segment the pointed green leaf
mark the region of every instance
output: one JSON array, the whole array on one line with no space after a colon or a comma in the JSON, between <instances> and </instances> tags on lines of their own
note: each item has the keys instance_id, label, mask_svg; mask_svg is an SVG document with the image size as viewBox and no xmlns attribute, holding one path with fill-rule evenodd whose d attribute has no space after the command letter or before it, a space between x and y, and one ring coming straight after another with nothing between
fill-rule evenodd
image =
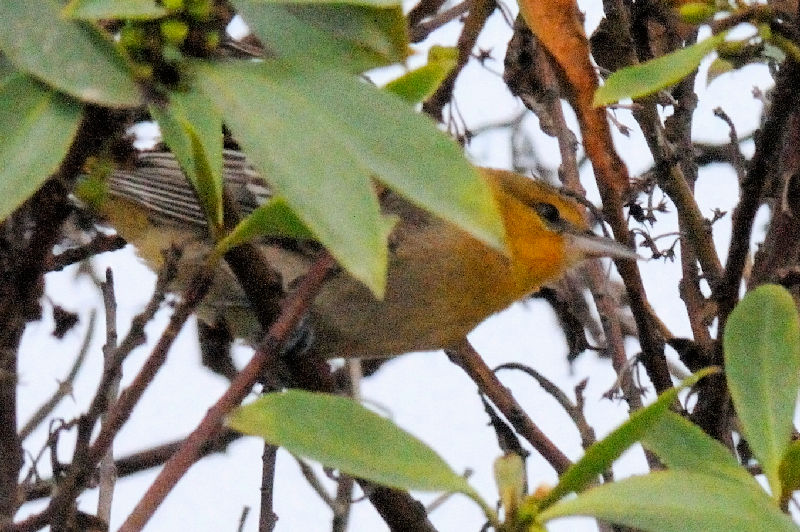
<instances>
[{"instance_id":1,"label":"pointed green leaf","mask_svg":"<svg viewBox=\"0 0 800 532\"><path fill-rule=\"evenodd\" d=\"M800 440L795 440L789 446L784 456L780 466L780 475L783 493L784 497L788 497L794 491L800 490Z\"/></svg>"},{"instance_id":2,"label":"pointed green leaf","mask_svg":"<svg viewBox=\"0 0 800 532\"><path fill-rule=\"evenodd\" d=\"M712 368L707 368L696 373L677 386L661 394L655 402L637 411L625 422L607 436L588 448L583 457L567 469L560 478L558 484L541 500L540 507L545 508L570 492L579 492L598 479L598 476L608 469L616 459L632 445L640 440L654 424L660 420L677 398L680 391L684 388L694 384L703 377L716 371Z\"/></svg>"},{"instance_id":3,"label":"pointed green leaf","mask_svg":"<svg viewBox=\"0 0 800 532\"><path fill-rule=\"evenodd\" d=\"M525 468L525 462L519 454L515 453L507 453L494 461L494 475L500 499L501 505L506 515L506 519L515 519L517 510L523 499L527 485L527 478Z\"/></svg>"},{"instance_id":4,"label":"pointed green leaf","mask_svg":"<svg viewBox=\"0 0 800 532\"><path fill-rule=\"evenodd\" d=\"M763 285L747 293L731 314L724 331L723 344L727 380L732 399L741 423L742 431L754 455L760 462L773 494L776 498L780 496L779 466L789 444L800 381L800 325L794 301L786 289L776 285Z\"/></svg>"},{"instance_id":5,"label":"pointed green leaf","mask_svg":"<svg viewBox=\"0 0 800 532\"><path fill-rule=\"evenodd\" d=\"M356 477L367 479L391 487L429 491L466 492L472 491L464 479L453 471L435 451L393 423L345 397L295 390L282 393L272 393L235 410L226 423L237 431L262 437L269 443L282 446L291 452L312 459Z\"/></svg>"},{"instance_id":6,"label":"pointed green leaf","mask_svg":"<svg viewBox=\"0 0 800 532\"><path fill-rule=\"evenodd\" d=\"M56 169L68 150L80 123L82 106L73 100L22 74L17 74L10 77L0 88L0 220L3 220L40 187Z\"/></svg>"},{"instance_id":7,"label":"pointed green leaf","mask_svg":"<svg viewBox=\"0 0 800 532\"><path fill-rule=\"evenodd\" d=\"M452 47L433 46L429 51L427 64L409 72L383 86L384 90L395 94L410 103L420 103L432 95L456 65L458 52L456 48Z\"/></svg>"},{"instance_id":8,"label":"pointed green leaf","mask_svg":"<svg viewBox=\"0 0 800 532\"><path fill-rule=\"evenodd\" d=\"M707 85L709 85L720 76L724 74L732 71L735 69L735 65L729 60L718 57L712 61L707 72Z\"/></svg>"},{"instance_id":9,"label":"pointed green leaf","mask_svg":"<svg viewBox=\"0 0 800 532\"><path fill-rule=\"evenodd\" d=\"M651 60L641 64L623 68L613 73L596 92L593 103L597 107L614 103L627 98L634 99L648 95L675 84L695 70L706 55L715 49L725 39L725 33L721 33L705 40Z\"/></svg>"},{"instance_id":10,"label":"pointed green leaf","mask_svg":"<svg viewBox=\"0 0 800 532\"><path fill-rule=\"evenodd\" d=\"M707 532L711 531L742 532L764 531L777 532L798 532L798 528L789 517L780 512L761 489L748 488L739 482L715 475L681 470L677 471L663 471L606 484L590 489L573 499L560 501L538 515L539 522L546 522L557 518L575 515L593 516L602 520L652 532Z\"/></svg>"},{"instance_id":11,"label":"pointed green leaf","mask_svg":"<svg viewBox=\"0 0 800 532\"><path fill-rule=\"evenodd\" d=\"M360 73L369 69L402 61L407 57L409 50L406 22L399 3L391 1L372 6L365 2L340 3L316 2L274 2L263 0L234 0L233 3L254 32L269 50L283 58L306 59L348 70L353 73Z\"/></svg>"},{"instance_id":12,"label":"pointed green leaf","mask_svg":"<svg viewBox=\"0 0 800 532\"><path fill-rule=\"evenodd\" d=\"M245 63L218 65L198 65L196 78L200 88L218 107L255 166L345 268L378 294L383 290L387 265L386 224L381 218L371 179L375 176L416 203L455 223L490 245L502 247L503 226L495 207L489 185L467 161L458 145L439 131L428 118L415 113L403 102L350 75L307 62L295 63L267 61L261 63Z\"/></svg>"},{"instance_id":13,"label":"pointed green leaf","mask_svg":"<svg viewBox=\"0 0 800 532\"><path fill-rule=\"evenodd\" d=\"M223 212L222 197L223 189L221 168L212 164L211 160L216 155L221 155L221 149L214 154L208 152L204 143L205 138L200 137L192 125L187 122L186 129L191 141L194 166L193 170L195 181L193 183L202 207L211 227L212 235L218 235L223 226Z\"/></svg>"},{"instance_id":14,"label":"pointed green leaf","mask_svg":"<svg viewBox=\"0 0 800 532\"><path fill-rule=\"evenodd\" d=\"M329 4L340 5L358 5L370 7L376 7L380 8L398 6L400 5L397 0L257 0L264 3L287 4L291 4L304 5L308 4L321 5Z\"/></svg>"},{"instance_id":15,"label":"pointed green leaf","mask_svg":"<svg viewBox=\"0 0 800 532\"><path fill-rule=\"evenodd\" d=\"M166 16L169 12L152 0L72 0L64 7L63 14L71 18L86 20L119 19L152 20Z\"/></svg>"},{"instance_id":16,"label":"pointed green leaf","mask_svg":"<svg viewBox=\"0 0 800 532\"><path fill-rule=\"evenodd\" d=\"M7 81L19 73L18 71L8 59L4 54L0 54L0 88Z\"/></svg>"},{"instance_id":17,"label":"pointed green leaf","mask_svg":"<svg viewBox=\"0 0 800 532\"><path fill-rule=\"evenodd\" d=\"M700 428L681 416L672 412L667 412L646 432L641 441L642 445L656 454L668 468L692 471L713 475L717 474L733 480L737 480L754 489L760 489L759 485L747 471L739 465L736 459L726 447L703 432Z\"/></svg>"},{"instance_id":18,"label":"pointed green leaf","mask_svg":"<svg viewBox=\"0 0 800 532\"><path fill-rule=\"evenodd\" d=\"M273 198L254 210L251 214L242 220L233 231L217 244L217 253L222 254L235 247L259 237L268 236L279 236L302 240L313 240L313 234L281 198Z\"/></svg>"},{"instance_id":19,"label":"pointed green leaf","mask_svg":"<svg viewBox=\"0 0 800 532\"><path fill-rule=\"evenodd\" d=\"M159 124L163 140L167 144L195 189L210 226L216 230L222 226L223 213L222 204L222 188L223 148L222 117L207 98L194 91L171 93L169 105L163 109L154 105L150 106L151 114Z\"/></svg>"},{"instance_id":20,"label":"pointed green leaf","mask_svg":"<svg viewBox=\"0 0 800 532\"><path fill-rule=\"evenodd\" d=\"M0 0L0 50L7 55L17 68L30 74L58 89L85 101L113 107L133 107L141 102L140 92L128 64L110 40L95 28L82 22L63 19L60 13L62 6L57 0L40 0L28 2L19 2L12 0Z\"/></svg>"},{"instance_id":21,"label":"pointed green leaf","mask_svg":"<svg viewBox=\"0 0 800 532\"><path fill-rule=\"evenodd\" d=\"M718 11L712 4L701 2L689 2L681 4L678 8L679 15L683 21L689 24L701 24L715 15Z\"/></svg>"},{"instance_id":22,"label":"pointed green leaf","mask_svg":"<svg viewBox=\"0 0 800 532\"><path fill-rule=\"evenodd\" d=\"M381 229L380 210L370 180L370 172L353 154L347 137L338 130L337 123L342 120L335 105L325 106L324 97L309 91L290 69L272 62L217 65L199 65L197 79L201 88L224 114L225 120L255 167L276 189L319 240L346 269L377 293L382 295L387 267L386 237Z\"/></svg>"}]
</instances>

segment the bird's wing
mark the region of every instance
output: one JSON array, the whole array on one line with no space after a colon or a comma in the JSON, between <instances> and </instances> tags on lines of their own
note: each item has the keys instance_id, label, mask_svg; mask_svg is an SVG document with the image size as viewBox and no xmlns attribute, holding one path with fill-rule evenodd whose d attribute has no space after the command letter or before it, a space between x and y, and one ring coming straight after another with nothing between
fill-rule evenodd
<instances>
[{"instance_id":1,"label":"bird's wing","mask_svg":"<svg viewBox=\"0 0 800 532\"><path fill-rule=\"evenodd\" d=\"M199 227L206 227L207 224L194 190L182 171L174 155L166 151L146 151L139 153L132 169L118 168L113 171L107 181L109 194L143 206L153 218L164 223L190 224ZM269 189L241 152L226 149L223 154L223 170L224 180L243 214L248 214L272 196Z\"/></svg>"}]
</instances>

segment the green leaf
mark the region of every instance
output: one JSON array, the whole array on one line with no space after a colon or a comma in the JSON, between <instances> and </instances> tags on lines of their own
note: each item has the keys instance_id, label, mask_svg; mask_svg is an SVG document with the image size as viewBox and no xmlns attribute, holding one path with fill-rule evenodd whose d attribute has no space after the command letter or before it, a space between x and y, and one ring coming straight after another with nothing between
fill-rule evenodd
<instances>
[{"instance_id":1,"label":"green leaf","mask_svg":"<svg viewBox=\"0 0 800 532\"><path fill-rule=\"evenodd\" d=\"M735 65L729 60L717 57L711 63L707 72L707 85L710 85L712 81L713 81L723 74L733 71L735 69Z\"/></svg>"},{"instance_id":2,"label":"green leaf","mask_svg":"<svg viewBox=\"0 0 800 532\"><path fill-rule=\"evenodd\" d=\"M597 107L614 103L627 98L634 99L648 95L675 84L695 70L706 55L715 49L725 38L725 33L721 33L702 41L638 65L623 68L613 73L600 88L596 91L593 104Z\"/></svg>"},{"instance_id":3,"label":"green leaf","mask_svg":"<svg viewBox=\"0 0 800 532\"><path fill-rule=\"evenodd\" d=\"M19 73L13 65L7 58L6 56L0 53L0 87L13 77L19 74Z\"/></svg>"},{"instance_id":4,"label":"green leaf","mask_svg":"<svg viewBox=\"0 0 800 532\"><path fill-rule=\"evenodd\" d=\"M302 240L308 240L313 239L313 234L291 209L282 198L274 198L254 210L251 214L241 221L233 231L217 244L217 253L222 254L235 247L256 238L266 236L279 236Z\"/></svg>"},{"instance_id":5,"label":"green leaf","mask_svg":"<svg viewBox=\"0 0 800 532\"><path fill-rule=\"evenodd\" d=\"M457 48L451 47L433 46L429 51L427 64L410 72L390 82L382 88L387 91L395 94L410 103L420 103L432 95L456 65L458 52Z\"/></svg>"},{"instance_id":6,"label":"green leaf","mask_svg":"<svg viewBox=\"0 0 800 532\"><path fill-rule=\"evenodd\" d=\"M754 489L761 489L759 485L749 473L738 463L736 459L726 447L703 432L700 428L683 417L672 412L667 412L646 432L641 441L642 445L657 455L662 462L669 468L723 476L731 480L737 480Z\"/></svg>"},{"instance_id":7,"label":"green leaf","mask_svg":"<svg viewBox=\"0 0 800 532\"><path fill-rule=\"evenodd\" d=\"M473 492L465 480L454 472L432 449L388 420L367 409L350 399L343 397L297 390L290 390L283 393L270 393L250 404L237 408L228 419L227 425L238 431L262 437L271 444L283 446L292 453L319 461L324 465L338 469L348 474L392 487L428 491Z\"/></svg>"},{"instance_id":8,"label":"green leaf","mask_svg":"<svg viewBox=\"0 0 800 532\"><path fill-rule=\"evenodd\" d=\"M0 88L0 221L4 219L33 194L50 176L56 169L68 150L80 123L82 107L75 101L50 89L28 76L18 74L9 78Z\"/></svg>"},{"instance_id":9,"label":"green leaf","mask_svg":"<svg viewBox=\"0 0 800 532\"><path fill-rule=\"evenodd\" d=\"M400 4L395 2L386 2L385 7L373 7L364 2L345 3L309 2L270 2L263 0L234 0L233 4L266 47L283 58L294 58L298 61L311 60L357 73L373 68L400 62L408 56L409 48L406 24Z\"/></svg>"},{"instance_id":10,"label":"green leaf","mask_svg":"<svg viewBox=\"0 0 800 532\"><path fill-rule=\"evenodd\" d=\"M18 68L36 77L50 85L81 100L112 107L132 107L140 104L141 96L128 64L110 40L93 27L82 22L67 20L60 15L61 5L57 0L40 0L28 2L19 2L12 0L0 0L0 48Z\"/></svg>"},{"instance_id":11,"label":"green leaf","mask_svg":"<svg viewBox=\"0 0 800 532\"><path fill-rule=\"evenodd\" d=\"M383 230L378 202L373 192L369 171L353 154L346 136L339 131L330 115L339 110L335 105L320 110L325 98L311 92L294 78L292 71L278 71L279 64L247 64L199 65L197 80L201 88L224 114L226 124L230 127L258 172L271 183L318 239L347 270L377 293L382 294L387 268L386 234Z\"/></svg>"},{"instance_id":12,"label":"green leaf","mask_svg":"<svg viewBox=\"0 0 800 532\"><path fill-rule=\"evenodd\" d=\"M789 446L784 456L779 469L783 493L783 497L789 498L792 492L800 489L800 440L795 440Z\"/></svg>"},{"instance_id":13,"label":"green leaf","mask_svg":"<svg viewBox=\"0 0 800 532\"><path fill-rule=\"evenodd\" d=\"M157 5L154 0L72 0L63 8L63 14L70 18L86 20L119 19L149 20L163 17L167 15L168 11Z\"/></svg>"},{"instance_id":14,"label":"green leaf","mask_svg":"<svg viewBox=\"0 0 800 532\"><path fill-rule=\"evenodd\" d=\"M718 12L715 6L702 2L689 2L680 5L678 9L679 15L683 21L689 24L701 24L712 17Z\"/></svg>"},{"instance_id":15,"label":"green leaf","mask_svg":"<svg viewBox=\"0 0 800 532\"><path fill-rule=\"evenodd\" d=\"M203 95L195 91L171 92L169 105L165 108L160 108L154 105L150 106L151 114L159 125L163 140L167 144L195 189L212 231L221 229L223 219L222 198L223 139L222 126L222 117L209 100Z\"/></svg>"},{"instance_id":16,"label":"green leaf","mask_svg":"<svg viewBox=\"0 0 800 532\"><path fill-rule=\"evenodd\" d=\"M793 426L793 419L800 382L800 326L797 309L791 296L784 288L776 285L762 285L748 293L731 313L724 331L723 344L727 382L743 433L755 457L759 460L774 497L779 498L781 493L779 467L789 444Z\"/></svg>"},{"instance_id":17,"label":"green leaf","mask_svg":"<svg viewBox=\"0 0 800 532\"><path fill-rule=\"evenodd\" d=\"M191 140L194 164L195 188L211 228L212 234L216 237L223 228L222 183L222 168L214 167L210 161L216 155L221 155L221 145L219 151L214 154L208 152L204 144L205 138L201 138L193 127L187 123L186 130Z\"/></svg>"},{"instance_id":18,"label":"green leaf","mask_svg":"<svg viewBox=\"0 0 800 532\"><path fill-rule=\"evenodd\" d=\"M503 227L488 184L464 157L461 148L437 129L431 120L412 111L405 103L348 74L307 62L293 63L273 61L198 66L196 79L201 90L215 103L258 171L265 177L345 269L380 295L384 287L387 263L387 222L382 220L370 177L375 176L419 205L451 221L493 247L502 248Z\"/></svg>"},{"instance_id":19,"label":"green leaf","mask_svg":"<svg viewBox=\"0 0 800 532\"><path fill-rule=\"evenodd\" d=\"M527 482L524 459L517 453L507 453L494 461L494 472L495 480L500 498L501 506L504 510L506 515L506 520L515 519L517 510L522 502Z\"/></svg>"},{"instance_id":20,"label":"green leaf","mask_svg":"<svg viewBox=\"0 0 800 532\"><path fill-rule=\"evenodd\" d=\"M590 489L573 499L562 501L544 511L538 516L539 522L547 522L557 518L575 515L592 516L606 521L653 532L707 532L711 531L742 532L764 531L777 532L799 532L789 517L781 513L761 489L749 489L739 482L715 475L681 470L677 471L663 471L606 484Z\"/></svg>"},{"instance_id":21,"label":"green leaf","mask_svg":"<svg viewBox=\"0 0 800 532\"><path fill-rule=\"evenodd\" d=\"M714 368L707 368L696 373L677 386L661 394L655 402L637 411L625 422L607 436L588 448L583 457L567 469L560 478L558 484L540 501L540 508L546 508L568 493L581 491L597 479L599 475L608 469L619 456L640 439L662 418L677 398L680 391L686 387L691 386L703 377L715 372Z\"/></svg>"},{"instance_id":22,"label":"green leaf","mask_svg":"<svg viewBox=\"0 0 800 532\"><path fill-rule=\"evenodd\" d=\"M303 5L313 4L314 5L323 5L327 4L351 6L352 5L356 5L380 8L400 6L400 3L396 0L256 0L261 3L270 4Z\"/></svg>"}]
</instances>

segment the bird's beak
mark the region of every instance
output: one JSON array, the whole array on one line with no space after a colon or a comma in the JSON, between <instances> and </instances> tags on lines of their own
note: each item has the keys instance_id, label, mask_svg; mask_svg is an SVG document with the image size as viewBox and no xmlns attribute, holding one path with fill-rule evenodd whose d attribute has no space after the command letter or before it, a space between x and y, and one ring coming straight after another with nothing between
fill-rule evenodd
<instances>
[{"instance_id":1,"label":"bird's beak","mask_svg":"<svg viewBox=\"0 0 800 532\"><path fill-rule=\"evenodd\" d=\"M619 243L612 239L598 236L590 232L583 234L573 234L569 235L571 248L577 250L586 258L606 257L637 260L644 259L627 246Z\"/></svg>"}]
</instances>

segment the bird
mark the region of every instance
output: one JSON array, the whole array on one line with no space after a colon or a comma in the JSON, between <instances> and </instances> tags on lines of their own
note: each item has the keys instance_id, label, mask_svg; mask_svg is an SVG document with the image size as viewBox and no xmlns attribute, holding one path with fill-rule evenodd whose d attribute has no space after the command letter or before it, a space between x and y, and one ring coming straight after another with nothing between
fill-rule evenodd
<instances>
[{"instance_id":1,"label":"bird","mask_svg":"<svg viewBox=\"0 0 800 532\"><path fill-rule=\"evenodd\" d=\"M390 236L390 251L385 296L378 299L367 287L340 269L328 277L308 312L313 334L312 351L323 358L385 358L418 351L434 351L455 345L482 321L558 278L583 260L600 256L636 260L635 252L612 239L595 235L588 226L585 207L557 188L542 181L501 169L479 168L479 174L488 183L504 225L508 251L493 249L452 223L426 211L394 191L382 189L380 196L382 211L399 219ZM212 246L205 218L194 191L170 151L139 151L132 166L115 168L106 177L104 198L96 209L152 270L160 267L161 249L173 243L184 247L183 261L190 265L204 258ZM213 323L222 317L234 335L254 345L261 333L257 320L248 310L247 299L230 271L223 263L210 292L197 312L200 322ZM223 180L245 216L271 197L273 192L241 151L224 149ZM266 260L282 277L287 291L312 266L315 246L272 239L258 243Z\"/></svg>"}]
</instances>

